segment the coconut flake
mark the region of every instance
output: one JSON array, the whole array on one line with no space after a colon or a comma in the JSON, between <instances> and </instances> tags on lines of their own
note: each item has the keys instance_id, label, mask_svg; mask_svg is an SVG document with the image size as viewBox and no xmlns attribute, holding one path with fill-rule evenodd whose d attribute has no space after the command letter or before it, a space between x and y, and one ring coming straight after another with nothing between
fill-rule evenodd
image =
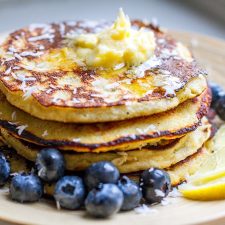
<instances>
[{"instance_id":1,"label":"coconut flake","mask_svg":"<svg viewBox=\"0 0 225 225\"><path fill-rule=\"evenodd\" d=\"M42 135L42 137L47 136L48 136L48 132L49 131L45 130Z\"/></svg>"},{"instance_id":2,"label":"coconut flake","mask_svg":"<svg viewBox=\"0 0 225 225\"><path fill-rule=\"evenodd\" d=\"M155 27L158 27L159 26L158 19L155 17L154 16L151 20L151 24Z\"/></svg>"},{"instance_id":3,"label":"coconut flake","mask_svg":"<svg viewBox=\"0 0 225 225\"><path fill-rule=\"evenodd\" d=\"M59 201L56 201L56 206L57 210L61 210L61 207Z\"/></svg>"},{"instance_id":4,"label":"coconut flake","mask_svg":"<svg viewBox=\"0 0 225 225\"><path fill-rule=\"evenodd\" d=\"M156 41L160 44L164 44L165 43L165 39L161 38Z\"/></svg>"},{"instance_id":5,"label":"coconut flake","mask_svg":"<svg viewBox=\"0 0 225 225\"><path fill-rule=\"evenodd\" d=\"M16 119L16 111L14 111L11 116L13 121L14 120Z\"/></svg>"},{"instance_id":6,"label":"coconut flake","mask_svg":"<svg viewBox=\"0 0 225 225\"><path fill-rule=\"evenodd\" d=\"M170 204L171 204L171 200L170 202L168 198L163 198L160 203L162 206L166 206Z\"/></svg>"},{"instance_id":7,"label":"coconut flake","mask_svg":"<svg viewBox=\"0 0 225 225\"><path fill-rule=\"evenodd\" d=\"M18 135L21 135L24 130L29 126L27 125L21 125L15 128L18 130Z\"/></svg>"},{"instance_id":8,"label":"coconut flake","mask_svg":"<svg viewBox=\"0 0 225 225\"><path fill-rule=\"evenodd\" d=\"M143 204L139 206L134 209L135 213L140 214L153 214L151 213L155 214L153 213L158 213L158 210L154 209L153 209L145 204Z\"/></svg>"},{"instance_id":9,"label":"coconut flake","mask_svg":"<svg viewBox=\"0 0 225 225\"><path fill-rule=\"evenodd\" d=\"M75 138L71 140L74 142L80 142L80 138Z\"/></svg>"},{"instance_id":10,"label":"coconut flake","mask_svg":"<svg viewBox=\"0 0 225 225\"><path fill-rule=\"evenodd\" d=\"M24 59L17 53L14 54L15 58L18 58L16 59L20 60Z\"/></svg>"},{"instance_id":11,"label":"coconut flake","mask_svg":"<svg viewBox=\"0 0 225 225\"><path fill-rule=\"evenodd\" d=\"M14 66L13 69L16 70L21 69L19 66Z\"/></svg>"},{"instance_id":12,"label":"coconut flake","mask_svg":"<svg viewBox=\"0 0 225 225\"><path fill-rule=\"evenodd\" d=\"M161 197L165 197L165 193L163 192L159 189L155 189L155 192L156 196Z\"/></svg>"},{"instance_id":13,"label":"coconut flake","mask_svg":"<svg viewBox=\"0 0 225 225\"><path fill-rule=\"evenodd\" d=\"M52 40L54 37L54 35L49 33L45 33L45 34L38 36L36 36L28 38L28 41L33 42L41 40L46 40L46 39L50 41L52 41Z\"/></svg>"},{"instance_id":14,"label":"coconut flake","mask_svg":"<svg viewBox=\"0 0 225 225\"><path fill-rule=\"evenodd\" d=\"M19 123L17 122L9 122L11 121L7 122L11 125L17 125Z\"/></svg>"},{"instance_id":15,"label":"coconut flake","mask_svg":"<svg viewBox=\"0 0 225 225\"><path fill-rule=\"evenodd\" d=\"M5 62L11 61L16 59L15 58L15 57L10 57L6 59Z\"/></svg>"},{"instance_id":16,"label":"coconut flake","mask_svg":"<svg viewBox=\"0 0 225 225\"><path fill-rule=\"evenodd\" d=\"M72 102L76 104L81 102L80 101L80 100L76 98L74 98L73 97Z\"/></svg>"},{"instance_id":17,"label":"coconut flake","mask_svg":"<svg viewBox=\"0 0 225 225\"><path fill-rule=\"evenodd\" d=\"M60 23L59 25L59 29L61 36L64 36L65 32L65 27L64 23Z\"/></svg>"},{"instance_id":18,"label":"coconut flake","mask_svg":"<svg viewBox=\"0 0 225 225\"><path fill-rule=\"evenodd\" d=\"M28 56L37 57L41 56L43 53L44 52L37 52L25 51L19 54L24 57Z\"/></svg>"},{"instance_id":19,"label":"coconut flake","mask_svg":"<svg viewBox=\"0 0 225 225\"><path fill-rule=\"evenodd\" d=\"M118 70L124 67L126 65L124 63L120 63L120 64L115 65L113 69L116 70Z\"/></svg>"},{"instance_id":20,"label":"coconut flake","mask_svg":"<svg viewBox=\"0 0 225 225\"><path fill-rule=\"evenodd\" d=\"M13 53L16 52L16 48L14 46L10 46L8 49L9 51Z\"/></svg>"},{"instance_id":21,"label":"coconut flake","mask_svg":"<svg viewBox=\"0 0 225 225\"><path fill-rule=\"evenodd\" d=\"M156 68L162 64L162 62L159 57L158 59L156 56L154 56L152 57L145 62L143 63L139 66L135 68L134 69L133 71L135 76L138 78L140 78L144 77L146 69L147 70L148 70ZM132 71L131 72L132 74Z\"/></svg>"},{"instance_id":22,"label":"coconut flake","mask_svg":"<svg viewBox=\"0 0 225 225\"><path fill-rule=\"evenodd\" d=\"M46 48L42 45L40 45L38 46L39 50L44 50Z\"/></svg>"},{"instance_id":23,"label":"coconut flake","mask_svg":"<svg viewBox=\"0 0 225 225\"><path fill-rule=\"evenodd\" d=\"M9 67L5 72L6 75L10 74L11 71L11 67Z\"/></svg>"},{"instance_id":24,"label":"coconut flake","mask_svg":"<svg viewBox=\"0 0 225 225\"><path fill-rule=\"evenodd\" d=\"M169 191L168 197L175 198L183 196L182 195L178 190L177 188L173 188L173 189L170 193Z\"/></svg>"},{"instance_id":25,"label":"coconut flake","mask_svg":"<svg viewBox=\"0 0 225 225\"><path fill-rule=\"evenodd\" d=\"M47 95L48 94L51 93L52 89L50 88L45 91Z\"/></svg>"},{"instance_id":26,"label":"coconut flake","mask_svg":"<svg viewBox=\"0 0 225 225\"><path fill-rule=\"evenodd\" d=\"M105 88L106 89L108 90L117 88L120 84L118 82L114 82L114 83L106 85Z\"/></svg>"},{"instance_id":27,"label":"coconut flake","mask_svg":"<svg viewBox=\"0 0 225 225\"><path fill-rule=\"evenodd\" d=\"M35 86L31 86L33 87L27 87L23 89L24 92L23 99L26 100L30 97L31 97L32 93L37 90L39 89Z\"/></svg>"}]
</instances>

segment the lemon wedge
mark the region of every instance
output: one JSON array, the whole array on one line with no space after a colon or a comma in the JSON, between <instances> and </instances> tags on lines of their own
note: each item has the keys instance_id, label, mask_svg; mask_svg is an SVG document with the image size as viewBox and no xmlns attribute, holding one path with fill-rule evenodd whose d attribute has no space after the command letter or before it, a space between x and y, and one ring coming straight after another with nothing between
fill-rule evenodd
<instances>
[{"instance_id":1,"label":"lemon wedge","mask_svg":"<svg viewBox=\"0 0 225 225\"><path fill-rule=\"evenodd\" d=\"M195 200L200 200L204 201L211 200L225 199L225 125L222 125L216 134L212 139L207 142L205 147L209 149L211 153L206 160L202 165L198 172L191 176L187 178L187 182L179 186L179 190L184 197Z\"/></svg>"}]
</instances>

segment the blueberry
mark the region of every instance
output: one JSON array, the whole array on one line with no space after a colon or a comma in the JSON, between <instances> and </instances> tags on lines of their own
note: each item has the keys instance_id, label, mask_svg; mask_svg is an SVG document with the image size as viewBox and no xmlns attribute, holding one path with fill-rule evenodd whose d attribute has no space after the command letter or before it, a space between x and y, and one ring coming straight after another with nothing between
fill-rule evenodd
<instances>
[{"instance_id":1,"label":"blueberry","mask_svg":"<svg viewBox=\"0 0 225 225\"><path fill-rule=\"evenodd\" d=\"M128 178L129 177L123 176L118 182L118 186L123 193L124 199L123 204L121 208L121 210L130 210L138 206L142 198L142 193L140 187L133 181Z\"/></svg>"},{"instance_id":2,"label":"blueberry","mask_svg":"<svg viewBox=\"0 0 225 225\"><path fill-rule=\"evenodd\" d=\"M117 182L119 178L120 174L118 170L111 162L106 161L103 161L92 164L90 167L88 167L85 173L85 183L87 186L89 190L96 187L101 183L117 183Z\"/></svg>"},{"instance_id":3,"label":"blueberry","mask_svg":"<svg viewBox=\"0 0 225 225\"><path fill-rule=\"evenodd\" d=\"M10 198L14 200L22 203L25 202L33 202L38 201L41 197L43 193L43 186L41 181L37 176L32 174L28 174L22 173L23 174L19 174L13 177L10 186Z\"/></svg>"},{"instance_id":4,"label":"blueberry","mask_svg":"<svg viewBox=\"0 0 225 225\"><path fill-rule=\"evenodd\" d=\"M54 197L57 203L58 202L61 207L68 209L76 209L80 208L84 201L85 197L85 189L83 181L80 177L76 176L66 176L62 178L56 183L54 195Z\"/></svg>"},{"instance_id":5,"label":"blueberry","mask_svg":"<svg viewBox=\"0 0 225 225\"><path fill-rule=\"evenodd\" d=\"M216 105L216 112L217 114L220 118L221 119L225 121L225 95L221 97L218 101Z\"/></svg>"},{"instance_id":6,"label":"blueberry","mask_svg":"<svg viewBox=\"0 0 225 225\"><path fill-rule=\"evenodd\" d=\"M47 182L51 182L56 181L62 177L63 177L65 169L65 164L63 155L56 149L52 148L44 148L46 149L42 149L38 155L36 161L36 167L38 172L38 176L43 180Z\"/></svg>"},{"instance_id":7,"label":"blueberry","mask_svg":"<svg viewBox=\"0 0 225 225\"><path fill-rule=\"evenodd\" d=\"M87 212L91 215L95 217L103 218L108 217L118 212L120 209L123 203L123 198L124 200L123 194L116 184L99 184L98 187L97 187L90 191L85 201L85 205Z\"/></svg>"},{"instance_id":8,"label":"blueberry","mask_svg":"<svg viewBox=\"0 0 225 225\"><path fill-rule=\"evenodd\" d=\"M4 185L8 178L10 174L10 166L4 155L0 153L0 186Z\"/></svg>"},{"instance_id":9,"label":"blueberry","mask_svg":"<svg viewBox=\"0 0 225 225\"><path fill-rule=\"evenodd\" d=\"M150 168L149 170L145 170L142 174L140 178L140 186L142 187L142 191L144 199L149 203L156 203L161 202L162 199L167 196L171 189L171 183L170 178L167 172L163 170L155 168Z\"/></svg>"},{"instance_id":10,"label":"blueberry","mask_svg":"<svg viewBox=\"0 0 225 225\"><path fill-rule=\"evenodd\" d=\"M215 108L218 101L221 97L225 95L225 93L221 86L218 85L218 84L211 82L209 85L211 89L212 93L212 100L211 107L214 108Z\"/></svg>"}]
</instances>

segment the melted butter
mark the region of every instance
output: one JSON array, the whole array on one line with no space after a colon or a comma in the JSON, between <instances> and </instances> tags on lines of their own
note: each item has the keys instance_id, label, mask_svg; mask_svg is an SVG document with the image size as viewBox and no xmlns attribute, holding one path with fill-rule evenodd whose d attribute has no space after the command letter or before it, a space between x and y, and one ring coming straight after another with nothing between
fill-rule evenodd
<instances>
[{"instance_id":1,"label":"melted butter","mask_svg":"<svg viewBox=\"0 0 225 225\"><path fill-rule=\"evenodd\" d=\"M52 70L57 71L55 70L62 71L68 71L68 72L72 71L77 68L79 64L81 63L75 60L76 58L72 49L68 48L62 48L60 49L56 49L52 50L46 54L45 54L39 58L31 60L23 59L21 66L26 69L35 71L40 72L49 72Z\"/></svg>"},{"instance_id":2,"label":"melted butter","mask_svg":"<svg viewBox=\"0 0 225 225\"><path fill-rule=\"evenodd\" d=\"M175 90L179 88L182 84L179 80L179 78L173 78L172 76L161 74L147 74L149 75L138 79L133 79L133 74L123 74L123 72L127 72L128 68L126 67L122 69L120 70L122 71L115 71L112 69L99 71L96 73L100 74L100 76L102 79L107 81L107 84L102 81L98 83L103 89L101 90L105 90L104 86L105 87L109 84L113 84L112 87L113 87L115 83L118 83L119 88L123 90L124 90L125 93L129 93L131 98L132 97L144 97L151 94L155 91L160 87L162 91L160 91L160 94L167 95L175 94ZM99 85L96 90L96 91L101 92ZM161 92L164 90L164 93Z\"/></svg>"},{"instance_id":3,"label":"melted butter","mask_svg":"<svg viewBox=\"0 0 225 225\"><path fill-rule=\"evenodd\" d=\"M139 65L151 57L154 53L155 45L156 47L154 34L152 31L142 28L138 30L132 29L130 21L128 17L123 13L122 9L120 9L118 17L115 22L111 27L107 28L99 33L93 34L95 33L82 34L74 38L75 52L78 58L82 61L88 66L112 68L118 65L122 64L130 66L135 66Z\"/></svg>"}]
</instances>

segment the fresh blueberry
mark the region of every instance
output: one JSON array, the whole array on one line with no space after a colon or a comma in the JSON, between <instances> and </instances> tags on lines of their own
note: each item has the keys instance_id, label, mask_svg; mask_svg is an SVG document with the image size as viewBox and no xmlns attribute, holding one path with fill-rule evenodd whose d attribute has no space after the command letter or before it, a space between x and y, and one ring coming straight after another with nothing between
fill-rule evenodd
<instances>
[{"instance_id":1,"label":"fresh blueberry","mask_svg":"<svg viewBox=\"0 0 225 225\"><path fill-rule=\"evenodd\" d=\"M38 176L43 180L47 182L51 182L56 181L62 177L63 177L65 169L65 164L63 155L56 149L52 148L46 148L42 150L41 150L39 154L37 156L36 163L36 167L38 172Z\"/></svg>"},{"instance_id":2,"label":"fresh blueberry","mask_svg":"<svg viewBox=\"0 0 225 225\"><path fill-rule=\"evenodd\" d=\"M68 209L79 209L84 202L85 196L85 189L84 184L81 178L77 176L66 176L62 178L56 183L54 195L54 197L57 203L58 202L61 207Z\"/></svg>"},{"instance_id":3,"label":"fresh blueberry","mask_svg":"<svg viewBox=\"0 0 225 225\"><path fill-rule=\"evenodd\" d=\"M98 187L97 187L90 191L85 201L85 205L87 212L91 215L95 217L103 218L108 217L118 212L120 209L123 203L123 198L124 200L123 194L116 184L99 184Z\"/></svg>"},{"instance_id":4,"label":"fresh blueberry","mask_svg":"<svg viewBox=\"0 0 225 225\"><path fill-rule=\"evenodd\" d=\"M23 174L19 174L13 177L10 186L10 193L11 199L22 203L25 202L33 202L38 201L41 197L43 193L43 186L41 181L37 176L32 174L28 174L22 173Z\"/></svg>"},{"instance_id":5,"label":"fresh blueberry","mask_svg":"<svg viewBox=\"0 0 225 225\"><path fill-rule=\"evenodd\" d=\"M171 189L171 183L170 178L167 172L163 170L155 168L150 168L149 170L145 170L142 174L140 178L140 186L142 187L142 191L144 199L149 203L156 203L161 202L162 199L167 196Z\"/></svg>"},{"instance_id":6,"label":"fresh blueberry","mask_svg":"<svg viewBox=\"0 0 225 225\"><path fill-rule=\"evenodd\" d=\"M0 153L0 186L4 185L8 178L10 174L10 166L4 155Z\"/></svg>"},{"instance_id":7,"label":"fresh blueberry","mask_svg":"<svg viewBox=\"0 0 225 225\"><path fill-rule=\"evenodd\" d=\"M220 118L221 119L225 121L225 95L221 97L218 101L216 105L216 112L217 114Z\"/></svg>"},{"instance_id":8,"label":"fresh blueberry","mask_svg":"<svg viewBox=\"0 0 225 225\"><path fill-rule=\"evenodd\" d=\"M225 95L225 93L221 86L218 85L218 84L211 82L209 85L211 89L212 95L212 100L211 107L214 108L215 108L218 101L221 97Z\"/></svg>"},{"instance_id":9,"label":"fresh blueberry","mask_svg":"<svg viewBox=\"0 0 225 225\"><path fill-rule=\"evenodd\" d=\"M89 190L96 187L101 183L117 183L117 182L119 178L120 174L118 170L111 162L106 161L103 161L92 164L90 167L88 167L85 173L85 183L87 186Z\"/></svg>"},{"instance_id":10,"label":"fresh blueberry","mask_svg":"<svg viewBox=\"0 0 225 225\"><path fill-rule=\"evenodd\" d=\"M128 178L129 177L123 176L118 182L118 186L123 193L124 199L123 204L121 208L121 210L130 210L138 206L142 198L142 193L140 187L133 181Z\"/></svg>"}]
</instances>

